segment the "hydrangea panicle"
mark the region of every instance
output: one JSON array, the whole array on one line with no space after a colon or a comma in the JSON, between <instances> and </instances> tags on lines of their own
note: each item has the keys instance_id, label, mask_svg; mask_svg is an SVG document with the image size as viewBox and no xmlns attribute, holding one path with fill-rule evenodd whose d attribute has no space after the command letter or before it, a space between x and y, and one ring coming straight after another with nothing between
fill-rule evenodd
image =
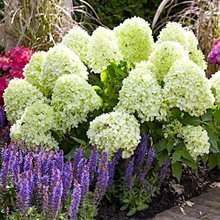
<instances>
[{"instance_id":1,"label":"hydrangea panicle","mask_svg":"<svg viewBox=\"0 0 220 220\"><path fill-rule=\"evenodd\" d=\"M87 32L80 27L78 26L74 26L63 38L62 42L60 43L66 46L77 54L84 63L87 63L87 60L88 46L91 38Z\"/></svg>"},{"instance_id":2,"label":"hydrangea panicle","mask_svg":"<svg viewBox=\"0 0 220 220\"><path fill-rule=\"evenodd\" d=\"M42 100L44 99L42 93L35 87L26 81L22 79L14 79L12 80L11 80L8 87L5 91L4 96L4 100L6 107L5 109L9 120L10 121L14 123L16 120L20 119L24 112L26 107L28 107L38 100Z\"/></svg>"},{"instance_id":3,"label":"hydrangea panicle","mask_svg":"<svg viewBox=\"0 0 220 220\"><path fill-rule=\"evenodd\" d=\"M55 111L57 124L57 131L63 134L68 131L73 127L77 127L79 123L87 120L87 113L91 112L100 107L100 99L93 88L88 82L76 75L72 74L73 75L65 75L59 78L55 85L51 103Z\"/></svg>"},{"instance_id":4,"label":"hydrangea panicle","mask_svg":"<svg viewBox=\"0 0 220 220\"><path fill-rule=\"evenodd\" d=\"M114 63L119 63L123 58L119 50L116 38L113 31L105 28L103 27L98 27L93 33L91 37L91 40L88 46L88 64L91 69L96 73L99 73L106 69L109 64Z\"/></svg>"},{"instance_id":5,"label":"hydrangea panicle","mask_svg":"<svg viewBox=\"0 0 220 220\"><path fill-rule=\"evenodd\" d=\"M91 144L96 145L99 150L104 150L108 151L110 156L122 149L122 158L129 158L134 152L140 140L140 131L139 124L135 117L127 113L119 112L112 112L110 113L103 114L97 117L90 123L90 127L87 133Z\"/></svg>"},{"instance_id":6,"label":"hydrangea panicle","mask_svg":"<svg viewBox=\"0 0 220 220\"><path fill-rule=\"evenodd\" d=\"M180 59L175 62L171 68L168 74L165 76L164 81L165 85L163 91L165 101L169 106L171 108L176 107L183 111L188 112L191 116L195 116L197 117L203 115L207 109L212 108L214 103L214 97L211 90L208 80L205 75L205 72L197 65L193 62L187 59Z\"/></svg>"},{"instance_id":7,"label":"hydrangea panicle","mask_svg":"<svg viewBox=\"0 0 220 220\"><path fill-rule=\"evenodd\" d=\"M42 86L43 89L44 87L44 94L49 96L52 92L55 85L56 81L59 77L64 75L67 74L72 74L77 75L83 79L87 80L88 78L88 74L86 66L85 66L77 55L71 50L67 47L63 45L58 45L54 47L49 49L43 62L42 67L41 81L40 82Z\"/></svg>"},{"instance_id":8,"label":"hydrangea panicle","mask_svg":"<svg viewBox=\"0 0 220 220\"><path fill-rule=\"evenodd\" d=\"M152 31L148 22L143 19L139 17L132 17L134 18L127 19L121 24L114 29L115 35L117 38L118 44L121 52L127 62L134 63L138 63L142 61L146 61L153 50L154 46L154 42L152 34Z\"/></svg>"}]
</instances>

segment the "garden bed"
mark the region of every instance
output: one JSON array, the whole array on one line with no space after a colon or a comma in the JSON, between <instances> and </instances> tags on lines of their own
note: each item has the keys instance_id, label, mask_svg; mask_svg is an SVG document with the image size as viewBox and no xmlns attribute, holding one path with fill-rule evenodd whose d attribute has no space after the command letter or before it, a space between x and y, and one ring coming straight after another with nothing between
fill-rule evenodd
<instances>
[{"instance_id":1,"label":"garden bed","mask_svg":"<svg viewBox=\"0 0 220 220\"><path fill-rule=\"evenodd\" d=\"M198 177L193 173L189 170L185 170L180 185L176 180L176 179L171 176L167 178L167 181L162 184L161 188L160 193L157 197L153 198L153 201L149 204L149 208L145 211L140 212L131 217L127 217L125 212L119 210L119 205L115 204L113 205L108 203L107 201L103 202L99 210L99 214L97 220L129 220L151 219L157 214L169 209L174 206L182 203L188 200L193 197L195 197L201 194L206 191L213 182L220 182L220 170L216 169L209 171L204 168L200 168L199 175Z\"/></svg>"}]
</instances>

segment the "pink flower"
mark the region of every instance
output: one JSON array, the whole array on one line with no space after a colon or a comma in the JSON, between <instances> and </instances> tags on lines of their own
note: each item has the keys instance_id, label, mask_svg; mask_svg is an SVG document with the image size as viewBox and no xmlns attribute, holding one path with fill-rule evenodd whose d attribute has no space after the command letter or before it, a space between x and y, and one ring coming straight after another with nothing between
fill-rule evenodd
<instances>
[{"instance_id":1,"label":"pink flower","mask_svg":"<svg viewBox=\"0 0 220 220\"><path fill-rule=\"evenodd\" d=\"M218 64L219 66L220 62L220 38L216 39L214 39L213 43L212 47L213 46L209 54L208 55L208 61L213 64Z\"/></svg>"}]
</instances>

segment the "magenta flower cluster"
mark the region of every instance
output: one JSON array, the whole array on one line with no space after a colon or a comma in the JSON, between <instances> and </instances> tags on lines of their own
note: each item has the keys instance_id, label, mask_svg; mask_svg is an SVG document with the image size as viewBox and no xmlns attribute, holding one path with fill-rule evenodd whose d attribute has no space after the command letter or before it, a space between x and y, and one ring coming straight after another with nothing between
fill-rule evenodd
<instances>
[{"instance_id":1,"label":"magenta flower cluster","mask_svg":"<svg viewBox=\"0 0 220 220\"><path fill-rule=\"evenodd\" d=\"M213 64L217 64L220 65L220 38L216 40L215 40L213 44L213 46L209 54L208 55L208 61Z\"/></svg>"},{"instance_id":2,"label":"magenta flower cluster","mask_svg":"<svg viewBox=\"0 0 220 220\"><path fill-rule=\"evenodd\" d=\"M34 206L46 215L48 219L54 219L61 213L64 206L68 205L68 215L71 220L76 219L80 205L90 190L91 182L93 185L94 200L92 205L97 206L105 193L109 185L109 174L110 172L113 179L112 168L112 163L108 162L108 153L103 151L100 160L96 147L91 151L90 158L86 159L84 156L84 149L81 147L77 149L72 160L64 161L63 151L56 152L52 151L46 151L39 148L38 150L26 151L20 146L10 143L12 144L2 149L2 167L0 175L0 182L6 190L7 185L13 185L16 190L16 205L20 212L24 214L27 212L30 207ZM68 199L66 198L70 198L69 204L66 203ZM109 172L109 168L111 166L111 171Z\"/></svg>"}]
</instances>

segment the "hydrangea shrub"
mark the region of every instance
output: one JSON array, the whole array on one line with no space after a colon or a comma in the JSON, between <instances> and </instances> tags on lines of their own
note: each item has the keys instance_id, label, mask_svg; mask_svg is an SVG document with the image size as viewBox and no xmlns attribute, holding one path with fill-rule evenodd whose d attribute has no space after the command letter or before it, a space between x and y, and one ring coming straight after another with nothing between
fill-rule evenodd
<instances>
[{"instance_id":1,"label":"hydrangea shrub","mask_svg":"<svg viewBox=\"0 0 220 220\"><path fill-rule=\"evenodd\" d=\"M89 187L88 182L90 178L88 170L94 170L98 160L97 155L99 151L106 151L100 159L103 163L98 170L97 182L99 186L93 192L98 195L105 193L99 189L108 185L104 179L109 181L109 191L113 190L112 196L117 194L123 209L129 209L128 216L146 208L152 196L159 191L160 183L166 179L166 175L170 170L179 182L182 174L182 167L186 166L196 172L201 161L211 167L220 166L218 158L220 154L220 141L219 137L220 117L218 72L209 81L205 76L205 63L202 52L198 48L198 42L193 33L177 23L171 22L162 30L155 43L148 23L142 18L135 17L126 20L120 25L112 30L99 26L90 36L83 30L75 27L64 37L62 42L45 52L38 52L34 54L30 62L24 69L26 78L22 80L13 81L5 92L6 113L12 125L11 134L13 140L24 142L26 147L31 146L36 148L40 144L44 149L61 148L68 154L69 159L75 150L73 168L77 181L73 182L74 188L71 197L70 207L75 207L68 211L69 217L75 219L80 199L84 199ZM51 197L56 203L50 204L51 210L55 210L53 217L58 215L57 208L60 204L61 194L66 191L61 185L69 181L65 179L63 183L58 180ZM84 145L87 151L91 151L91 145L98 147L90 156L91 162L87 163L89 158L82 159L82 150L79 145ZM21 184L21 189L29 180L26 176ZM119 174L119 179L114 179L114 169ZM123 158L117 167L118 158L121 153ZM80 188L81 182L85 183L84 188ZM105 162L108 154L110 163ZM99 201L99 197L95 197L94 202ZM60 172L55 171L58 179ZM43 182L47 185L47 177ZM92 174L91 179L97 178ZM64 166L58 162L59 167ZM70 169L68 165L65 169ZM108 166L108 176L106 171Z\"/></svg>"}]
</instances>

